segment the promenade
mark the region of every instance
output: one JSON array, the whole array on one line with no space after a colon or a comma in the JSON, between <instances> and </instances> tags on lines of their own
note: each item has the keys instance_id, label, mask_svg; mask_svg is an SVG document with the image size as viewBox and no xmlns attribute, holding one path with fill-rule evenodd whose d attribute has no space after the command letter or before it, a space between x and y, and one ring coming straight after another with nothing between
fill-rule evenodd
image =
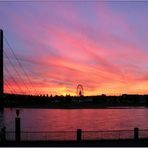
<instances>
[{"instance_id":1,"label":"promenade","mask_svg":"<svg viewBox=\"0 0 148 148\"><path fill-rule=\"evenodd\" d=\"M87 147L96 147L94 146L101 147L123 147L121 146L126 147L143 147L148 146L148 139L141 139L139 140L100 140L96 141L98 140L81 141L77 142L79 141L26 141L26 142L24 141L17 143L13 141L9 142L11 141L4 143L0 143L0 146L4 146L9 147L13 146L17 147L18 146L22 146L20 147L24 146L29 147L27 146L40 147L48 146L53 147L61 147L59 146L64 147L62 146L67 147L80 147L78 146L84 147L82 146Z\"/></svg>"}]
</instances>

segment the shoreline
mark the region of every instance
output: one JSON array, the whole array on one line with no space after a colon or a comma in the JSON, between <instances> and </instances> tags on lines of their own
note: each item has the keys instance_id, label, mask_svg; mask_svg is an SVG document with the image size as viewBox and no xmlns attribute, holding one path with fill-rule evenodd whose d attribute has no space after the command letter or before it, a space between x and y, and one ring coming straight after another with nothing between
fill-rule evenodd
<instances>
[{"instance_id":1,"label":"shoreline","mask_svg":"<svg viewBox=\"0 0 148 148\"><path fill-rule=\"evenodd\" d=\"M89 106L91 107L85 106L76 106L78 107L74 106L72 107L68 107L60 106L62 107L56 106L51 106L53 107L49 106L4 106L4 108L17 108L32 109L65 109L69 110L74 109L147 109L148 107L148 106L102 106L104 107L98 106Z\"/></svg>"}]
</instances>

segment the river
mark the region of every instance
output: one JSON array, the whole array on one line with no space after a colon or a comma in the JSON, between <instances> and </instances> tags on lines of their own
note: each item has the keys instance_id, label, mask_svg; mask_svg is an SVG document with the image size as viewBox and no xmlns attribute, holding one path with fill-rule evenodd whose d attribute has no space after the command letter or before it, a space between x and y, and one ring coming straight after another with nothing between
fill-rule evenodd
<instances>
[{"instance_id":1,"label":"river","mask_svg":"<svg viewBox=\"0 0 148 148\"><path fill-rule=\"evenodd\" d=\"M21 130L26 131L24 130L31 131L76 131L76 129L81 129L85 131L89 131L110 130L133 130L133 128L137 127L141 129L148 129L148 108L120 108L112 109L114 108L108 109L31 109L21 108L20 110L21 126ZM0 112L0 126L1 126L5 125L7 130L14 130L15 128L15 122L16 112L15 114L16 109L14 108L5 108L3 112Z\"/></svg>"}]
</instances>

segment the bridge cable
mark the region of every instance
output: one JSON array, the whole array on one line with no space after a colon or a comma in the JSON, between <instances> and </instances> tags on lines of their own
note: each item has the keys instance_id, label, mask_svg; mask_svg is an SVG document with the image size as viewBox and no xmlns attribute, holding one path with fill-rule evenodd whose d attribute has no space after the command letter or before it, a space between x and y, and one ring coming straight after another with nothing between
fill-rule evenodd
<instances>
[{"instance_id":1,"label":"bridge cable","mask_svg":"<svg viewBox=\"0 0 148 148\"><path fill-rule=\"evenodd\" d=\"M10 88L12 88L9 84L7 80L5 80L5 86L9 89L7 90L11 92L11 94L14 94L14 91Z\"/></svg>"},{"instance_id":2,"label":"bridge cable","mask_svg":"<svg viewBox=\"0 0 148 148\"><path fill-rule=\"evenodd\" d=\"M16 81L12 75L7 67L6 66L4 67L7 73L8 73L12 80L18 88L23 95L24 93L21 88Z\"/></svg>"},{"instance_id":3,"label":"bridge cable","mask_svg":"<svg viewBox=\"0 0 148 148\"><path fill-rule=\"evenodd\" d=\"M30 79L28 74L27 74L19 60L13 50L8 41L6 37L4 35L4 39L9 47L17 62L22 69L22 70L30 84L31 84L31 86L34 90L34 91L37 96L37 91L36 90L33 86Z\"/></svg>"},{"instance_id":4,"label":"bridge cable","mask_svg":"<svg viewBox=\"0 0 148 148\"><path fill-rule=\"evenodd\" d=\"M28 91L30 92L30 91L22 78L20 74L15 67L13 63L10 59L8 55L7 55L5 51L4 50L4 54L9 61L9 62L18 76L19 78L23 83L23 84Z\"/></svg>"},{"instance_id":5,"label":"bridge cable","mask_svg":"<svg viewBox=\"0 0 148 148\"><path fill-rule=\"evenodd\" d=\"M8 84L6 85L9 85L10 89L12 89L12 93L13 91L15 95L16 91L12 86L11 88L11 84L9 84L9 83L5 78L5 82Z\"/></svg>"}]
</instances>

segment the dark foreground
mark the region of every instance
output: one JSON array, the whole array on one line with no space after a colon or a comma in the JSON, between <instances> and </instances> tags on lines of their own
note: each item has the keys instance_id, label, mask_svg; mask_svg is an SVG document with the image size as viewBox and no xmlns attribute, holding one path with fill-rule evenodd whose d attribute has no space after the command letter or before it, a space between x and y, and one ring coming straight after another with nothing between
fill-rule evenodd
<instances>
[{"instance_id":1,"label":"dark foreground","mask_svg":"<svg viewBox=\"0 0 148 148\"><path fill-rule=\"evenodd\" d=\"M109 140L93 141L78 141L80 142L76 141L35 141L29 142L31 141L16 143L17 142L12 142L0 143L0 146L7 147L15 147L19 146L23 147L22 146L26 147L30 146L28 147L51 147L49 146L56 147L148 147L148 139L141 139L139 140Z\"/></svg>"}]
</instances>

